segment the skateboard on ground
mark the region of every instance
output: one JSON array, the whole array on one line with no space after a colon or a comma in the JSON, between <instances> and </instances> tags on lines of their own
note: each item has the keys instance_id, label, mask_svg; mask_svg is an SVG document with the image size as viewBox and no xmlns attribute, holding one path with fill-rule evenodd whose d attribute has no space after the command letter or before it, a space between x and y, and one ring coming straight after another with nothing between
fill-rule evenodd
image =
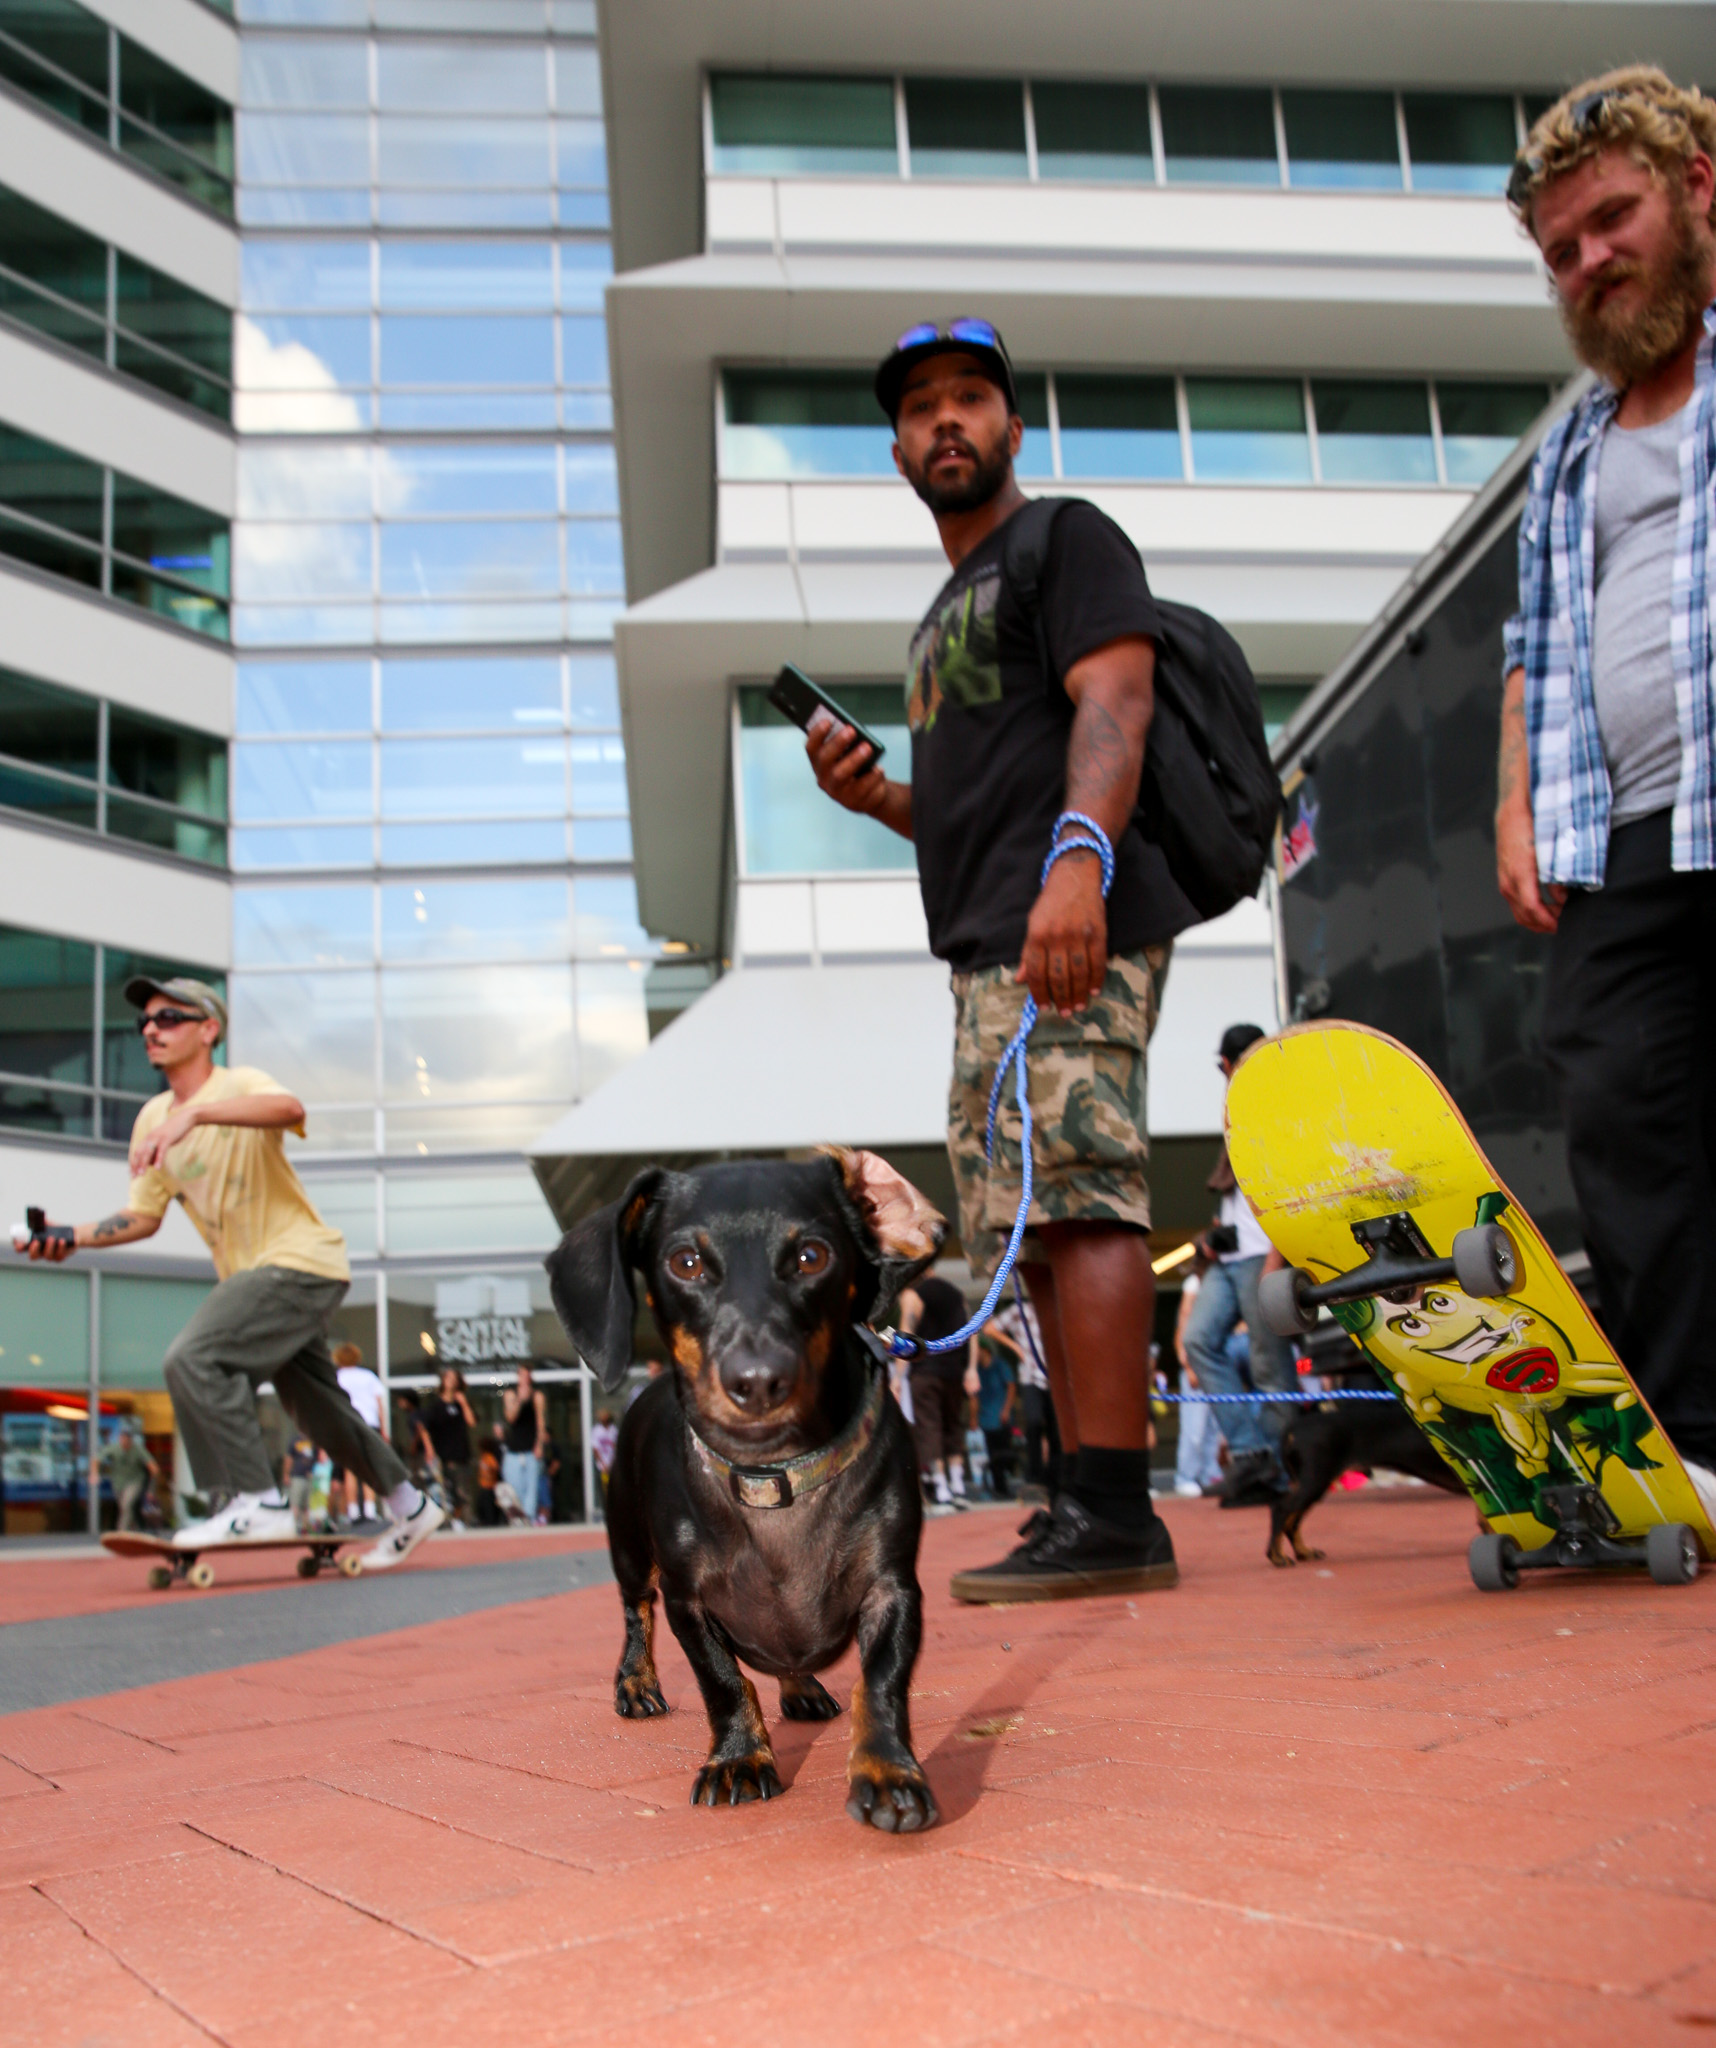
<instances>
[{"instance_id":1,"label":"skateboard on ground","mask_svg":"<svg viewBox=\"0 0 1716 2048\"><path fill-rule=\"evenodd\" d=\"M148 1583L153 1590L165 1590L179 1579L203 1590L215 1583L215 1570L208 1557L222 1553L250 1553L280 1549L304 1549L296 1567L299 1577L313 1580L322 1570L335 1569L350 1579L361 1573L361 1555L342 1546L374 1542L376 1531L360 1536L325 1532L211 1544L202 1550L175 1547L172 1539L129 1532L105 1532L100 1539L104 1548L121 1557L147 1557L155 1560L148 1573Z\"/></svg>"},{"instance_id":2,"label":"skateboard on ground","mask_svg":"<svg viewBox=\"0 0 1716 2048\"><path fill-rule=\"evenodd\" d=\"M1263 1276L1260 1316L1280 1336L1308 1334L1325 1306L1343 1326L1466 1486L1487 1526L1469 1548L1470 1573L1481 1590L1511 1589L1525 1568L1643 1566L1659 1584L1690 1583L1702 1557L1716 1561L1716 1529L1655 1417L1531 1219L1506 1189L1439 1081L1403 1044L1361 1025L1317 1021L1257 1043L1231 1078L1226 1114L1230 1158L1239 1184L1287 1268Z\"/></svg>"}]
</instances>

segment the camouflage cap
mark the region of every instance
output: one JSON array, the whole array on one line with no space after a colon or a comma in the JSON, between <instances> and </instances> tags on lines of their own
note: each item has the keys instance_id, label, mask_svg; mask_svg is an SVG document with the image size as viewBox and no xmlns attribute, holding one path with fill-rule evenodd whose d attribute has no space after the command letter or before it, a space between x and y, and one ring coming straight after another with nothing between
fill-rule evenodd
<instances>
[{"instance_id":1,"label":"camouflage cap","mask_svg":"<svg viewBox=\"0 0 1716 2048\"><path fill-rule=\"evenodd\" d=\"M218 1023L223 1039L229 1022L224 999L208 984L190 977L155 978L136 975L125 983L123 994L126 1001L141 1011L157 994L184 1008L193 1009Z\"/></svg>"}]
</instances>

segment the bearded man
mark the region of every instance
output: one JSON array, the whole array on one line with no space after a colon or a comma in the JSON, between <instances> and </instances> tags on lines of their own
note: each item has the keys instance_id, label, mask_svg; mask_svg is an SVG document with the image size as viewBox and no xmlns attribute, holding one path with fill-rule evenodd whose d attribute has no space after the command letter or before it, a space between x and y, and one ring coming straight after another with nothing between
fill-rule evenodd
<instances>
[{"instance_id":1,"label":"bearded man","mask_svg":"<svg viewBox=\"0 0 1716 2048\"><path fill-rule=\"evenodd\" d=\"M1028 1047L1035 1187L1020 1258L1042 1335L1063 1451L1061 1491L1010 1556L954 1577L953 1596L973 1603L1042 1600L1170 1587L1178 1576L1172 1544L1149 1495L1149 1344L1154 1311L1146 1172L1146 1059L1173 937L1198 918L1135 821L1161 621L1135 548L1094 506L1068 501L1056 516L1042 564L1037 619L1027 615L1004 570L1008 523L1025 503L1013 470L1024 429L1011 360L989 321L966 319L908 329L877 369L875 396L895 429L895 464L933 515L952 571L912 640L905 686L912 745L911 782L890 781L851 729L819 711L810 725L809 758L825 793L914 841L931 950L951 967L956 1021L948 1146L960 1197L962 1245L974 1270L995 1270L1022 1196L1021 1126L1009 1084L997 1113L993 1162L984 1153L992 1077L1031 992L1040 1010ZM1073 851L1042 871L1071 811L1096 820L1113 845L1114 880L1105 902L1098 855Z\"/></svg>"},{"instance_id":2,"label":"bearded man","mask_svg":"<svg viewBox=\"0 0 1716 2048\"><path fill-rule=\"evenodd\" d=\"M1576 87L1537 121L1515 166L1508 198L1541 250L1574 350L1603 380L1551 429L1536 460L1520 532L1521 613L1507 625L1497 828L1498 883L1519 924L1553 935L1542 1038L1561 1095L1575 1191L1609 1333L1716 1517L1716 734L1712 646L1716 503L1716 105L1651 68L1635 66Z\"/></svg>"}]
</instances>

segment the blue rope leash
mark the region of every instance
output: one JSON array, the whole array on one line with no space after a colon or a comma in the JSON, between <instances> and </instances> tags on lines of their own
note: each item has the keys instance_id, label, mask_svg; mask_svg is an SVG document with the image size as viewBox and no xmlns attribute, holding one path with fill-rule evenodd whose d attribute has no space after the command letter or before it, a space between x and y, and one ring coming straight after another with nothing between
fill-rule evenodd
<instances>
[{"instance_id":1,"label":"blue rope leash","mask_svg":"<svg viewBox=\"0 0 1716 2048\"><path fill-rule=\"evenodd\" d=\"M1150 1401L1181 1405L1205 1404L1210 1405L1278 1403L1295 1405L1320 1403L1324 1401L1395 1401L1398 1397L1388 1390L1354 1390L1300 1391L1288 1393L1246 1392L1229 1394L1201 1392L1172 1394L1152 1389Z\"/></svg>"},{"instance_id":2,"label":"blue rope leash","mask_svg":"<svg viewBox=\"0 0 1716 2048\"><path fill-rule=\"evenodd\" d=\"M1019 1026L1001 1055L990 1092L985 1133L986 1160L993 1162L995 1122L1008 1068L1014 1069L1016 1098L1021 1118L1022 1194L1005 1251L977 1313L959 1330L941 1338L924 1340L896 1331L886 1335L891 1355L902 1358L941 1353L962 1347L990 1320L1018 1257L1033 1196L1032 1121L1028 1098L1027 1041L1039 1014L1035 998L1027 992ZM1052 847L1041 870L1040 886L1044 885L1055 862L1068 853L1085 850L1098 854L1102 870L1102 894L1106 901L1114 881L1115 859L1112 845L1102 826L1086 813L1066 810L1055 821ZM1064 826L1079 828L1066 838L1059 837Z\"/></svg>"}]
</instances>

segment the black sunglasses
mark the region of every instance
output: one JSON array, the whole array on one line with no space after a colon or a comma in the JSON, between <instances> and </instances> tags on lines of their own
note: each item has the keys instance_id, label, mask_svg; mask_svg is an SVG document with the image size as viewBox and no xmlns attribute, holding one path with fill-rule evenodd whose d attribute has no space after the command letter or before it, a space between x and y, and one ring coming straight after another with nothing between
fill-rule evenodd
<instances>
[{"instance_id":1,"label":"black sunglasses","mask_svg":"<svg viewBox=\"0 0 1716 2048\"><path fill-rule=\"evenodd\" d=\"M1568 118L1576 133L1582 136L1590 134L1599 126L1604 110L1612 103L1627 96L1620 88L1606 88L1583 96L1568 108ZM1530 186L1543 170L1544 160L1539 156L1522 154L1516 158L1506 186L1506 197L1510 204L1522 210Z\"/></svg>"},{"instance_id":2,"label":"black sunglasses","mask_svg":"<svg viewBox=\"0 0 1716 2048\"><path fill-rule=\"evenodd\" d=\"M186 1023L210 1021L204 1013L172 1008L164 1008L158 1011L138 1016L137 1027L139 1034L145 1033L151 1025L162 1029L175 1028Z\"/></svg>"}]
</instances>

